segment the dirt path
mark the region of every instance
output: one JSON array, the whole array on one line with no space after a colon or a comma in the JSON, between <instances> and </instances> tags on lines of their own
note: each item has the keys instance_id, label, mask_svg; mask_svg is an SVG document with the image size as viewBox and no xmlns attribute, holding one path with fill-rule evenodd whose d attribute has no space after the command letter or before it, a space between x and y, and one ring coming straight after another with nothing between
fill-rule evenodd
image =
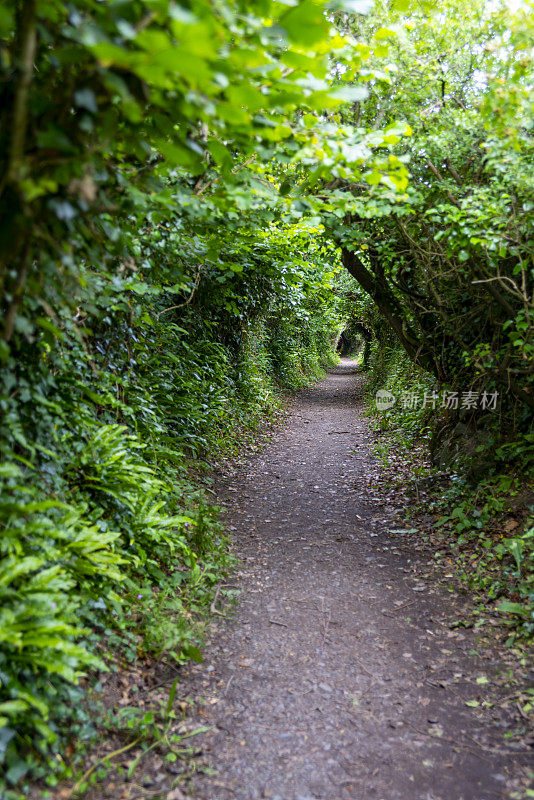
<instances>
[{"instance_id":1,"label":"dirt path","mask_svg":"<svg viewBox=\"0 0 534 800\"><path fill-rule=\"evenodd\" d=\"M509 796L509 780L524 769L529 753L507 749L502 735L505 722L497 709L485 708L486 682L497 670L487 649L478 653L474 632L458 632L448 628L458 600L444 589L424 583L425 562L402 542L402 533L392 533L394 510L368 506L352 488L353 478L371 464L368 427L356 395L358 380L349 361L345 361L323 381L297 396L289 424L266 450L252 459L245 475L227 478L220 494L243 566L240 582L244 591L235 613L219 625L205 651L205 664L186 668L193 694L202 697L201 722L214 728L195 740L203 749L205 763L217 770L215 775L198 775L189 791L201 800L318 800L492 800Z\"/></svg>"}]
</instances>

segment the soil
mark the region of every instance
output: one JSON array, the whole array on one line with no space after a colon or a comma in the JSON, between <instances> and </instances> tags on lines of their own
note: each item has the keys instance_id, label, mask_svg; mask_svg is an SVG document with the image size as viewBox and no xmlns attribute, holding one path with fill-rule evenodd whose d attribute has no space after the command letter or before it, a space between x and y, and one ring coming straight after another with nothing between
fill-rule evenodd
<instances>
[{"instance_id":1,"label":"soil","mask_svg":"<svg viewBox=\"0 0 534 800\"><path fill-rule=\"evenodd\" d=\"M264 451L252 457L243 473L225 476L218 494L242 569L238 580L242 593L236 608L219 620L204 651L204 664L186 666L181 687L196 704L190 724L210 725L210 730L194 739L203 752L187 792L199 800L490 800L525 796L533 753L529 746L504 736L522 723L518 710L502 697L506 690L506 658L484 639L480 631L450 628L465 609L466 599L430 576L431 554L414 547L398 519L399 509L385 502L379 507L353 488L360 477L377 472L368 423L362 413L361 378L346 358L322 382L296 395L287 424ZM177 788L168 797L186 797Z\"/></svg>"},{"instance_id":2,"label":"soil","mask_svg":"<svg viewBox=\"0 0 534 800\"><path fill-rule=\"evenodd\" d=\"M240 589L238 604L221 610L228 587L222 587L212 604L213 621L201 664L190 663L178 669L164 660L139 662L105 675L101 702L110 710L132 707L160 718L176 675L180 676L174 706L176 718L159 726L167 731L143 754L139 727L129 745L119 734L102 732L102 739L88 756L83 767L97 779L83 796L85 800L462 800L526 799L534 754L525 716L527 668L502 645L502 630L488 618L484 627L456 628L472 623L473 599L455 585L449 563L435 565L434 551L421 534L428 519L415 527L405 524L407 464L397 453L399 492L383 486L391 481L372 451L373 437L362 407L363 378L346 358L323 381L297 394L290 402L284 425L272 425L269 444L252 452L244 441L240 459L226 464L215 488L241 567L232 580ZM63 782L43 795L56 800L71 800L77 790ZM187 756L170 761L169 740L190 751ZM37 786L30 798L43 797Z\"/></svg>"}]
</instances>

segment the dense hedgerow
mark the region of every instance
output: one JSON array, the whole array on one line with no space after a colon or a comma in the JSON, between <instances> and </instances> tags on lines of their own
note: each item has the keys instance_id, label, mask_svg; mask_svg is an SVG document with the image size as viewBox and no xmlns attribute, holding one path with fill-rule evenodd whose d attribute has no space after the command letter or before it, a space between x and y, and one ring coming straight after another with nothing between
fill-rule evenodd
<instances>
[{"instance_id":1,"label":"dense hedgerow","mask_svg":"<svg viewBox=\"0 0 534 800\"><path fill-rule=\"evenodd\" d=\"M326 299L322 273L333 274L330 262L316 263L320 248L309 242L315 282L303 290L304 268L291 285L280 281L273 259L256 292L256 312L244 323L228 286L222 296L207 274L200 283L198 299L180 309L166 292L139 295L100 283L100 296L93 291L89 314L64 308L40 320L40 331L33 338L17 333L1 377L1 404L0 585L0 713L2 717L0 744L4 788L19 784L23 777L61 767L65 741L79 725L81 690L76 687L82 675L106 667L110 648L130 659L149 653L180 659L196 654L197 633L190 611L206 607L230 563L227 544L206 491L189 477L190 465L201 465L233 442L243 428L253 428L277 403L280 389L297 389L331 363L340 320L334 304ZM297 237L302 247L310 237L305 231Z\"/></svg>"},{"instance_id":2,"label":"dense hedgerow","mask_svg":"<svg viewBox=\"0 0 534 800\"><path fill-rule=\"evenodd\" d=\"M436 559L441 560L442 551L453 554L457 575L465 584L476 601L481 615L496 610L507 614L510 631L509 643L531 639L534 632L534 511L529 468L532 450L531 438L518 432L514 440L503 443L501 414L495 413L478 431L472 422L472 412L466 409L456 414L430 402L425 405L423 397L442 396L442 391L433 377L412 362L394 339L380 332L371 345L370 367L365 388L367 411L378 434L376 453L387 462L391 453L403 452L408 459L413 458L412 449L417 446L414 467L426 489L424 498L414 497L414 507L406 510L433 514L436 528L434 542L438 541ZM386 389L396 397L395 405L386 410L377 410L375 395L379 389ZM418 399L412 404L402 400L406 396ZM513 420L505 421L509 431L513 430Z\"/></svg>"}]
</instances>

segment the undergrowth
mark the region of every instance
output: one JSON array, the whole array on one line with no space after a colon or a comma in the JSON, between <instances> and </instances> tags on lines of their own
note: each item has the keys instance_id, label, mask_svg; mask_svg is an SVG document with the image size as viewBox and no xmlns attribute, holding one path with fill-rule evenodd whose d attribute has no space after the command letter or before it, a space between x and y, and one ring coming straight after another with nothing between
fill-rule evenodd
<instances>
[{"instance_id":1,"label":"undergrowth","mask_svg":"<svg viewBox=\"0 0 534 800\"><path fill-rule=\"evenodd\" d=\"M324 308L323 285L284 288L260 281L256 311L245 325L237 308L207 284L195 303L173 311L174 298L162 288L130 290L114 275L108 283L87 269L76 310L63 306L41 318L36 333L18 332L0 376L0 530L0 796L24 798L28 781L42 777L50 786L76 769L76 754L97 736L99 713L95 701L86 705L101 672L142 659L176 661L201 658L199 647L205 618L233 562L211 493L209 471L213 460L236 449L280 404L280 392L296 389L319 376L336 359L333 350L340 322L335 308ZM312 313L323 306L324 316Z\"/></svg>"},{"instance_id":2,"label":"undergrowth","mask_svg":"<svg viewBox=\"0 0 534 800\"><path fill-rule=\"evenodd\" d=\"M411 480L404 474L398 480L412 492L412 506L406 509L408 516L419 513L435 515L433 541L438 562L448 553L447 563L464 584L480 609L500 612L503 624L510 628L509 644L531 639L534 633L534 496L532 485L534 438L528 430L517 429L515 441L499 442L499 426L502 422L497 413L492 421L487 414L481 425L465 411L450 422L451 413L432 399L434 393L441 395L433 379L413 364L398 347L375 341L366 391L367 412L378 437L374 452L387 464L391 455L402 456L409 466ZM375 395L380 388L391 392L397 401L387 410L377 410Z\"/></svg>"}]
</instances>

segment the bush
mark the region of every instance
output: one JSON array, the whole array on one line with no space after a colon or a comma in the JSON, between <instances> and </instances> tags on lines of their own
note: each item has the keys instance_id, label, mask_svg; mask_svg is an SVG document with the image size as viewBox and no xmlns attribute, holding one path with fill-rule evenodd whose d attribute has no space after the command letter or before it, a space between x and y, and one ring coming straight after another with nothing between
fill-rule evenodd
<instances>
[{"instance_id":1,"label":"bush","mask_svg":"<svg viewBox=\"0 0 534 800\"><path fill-rule=\"evenodd\" d=\"M86 710L83 687L94 683L93 675L118 659L134 660L142 654L181 660L198 656L199 629L195 621L208 611L215 588L231 565L227 542L205 489L190 477L191 468L205 470L205 461L239 441L243 427L254 428L265 413L275 406L281 388L295 389L319 375L321 368L333 358L330 345L338 318L332 309L321 315L325 303L320 290L286 289L301 298L282 315L268 312L280 286L259 280L256 311L245 326L235 309L221 308L220 297L207 277L197 303L173 311L174 298L159 287L153 294L137 294L88 270L83 323L64 305L54 321L43 319L34 338L17 333L0 378L0 449L4 462L0 475L0 721L1 792L37 774L64 770L63 751L74 731L85 740L94 733L95 710Z\"/></svg>"}]
</instances>

